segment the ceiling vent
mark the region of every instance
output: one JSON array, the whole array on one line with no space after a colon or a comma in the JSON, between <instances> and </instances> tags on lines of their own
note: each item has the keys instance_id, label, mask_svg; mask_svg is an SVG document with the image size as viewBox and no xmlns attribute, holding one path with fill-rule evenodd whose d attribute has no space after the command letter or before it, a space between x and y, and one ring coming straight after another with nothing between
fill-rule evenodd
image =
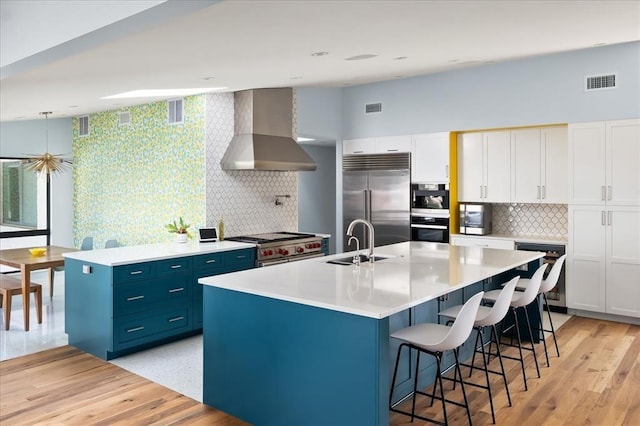
<instances>
[{"instance_id":1,"label":"ceiling vent","mask_svg":"<svg viewBox=\"0 0 640 426\"><path fill-rule=\"evenodd\" d=\"M365 104L365 114L381 113L382 111L382 102L379 102L375 103Z\"/></svg>"},{"instance_id":2,"label":"ceiling vent","mask_svg":"<svg viewBox=\"0 0 640 426\"><path fill-rule=\"evenodd\" d=\"M131 122L131 118L130 113L129 111L125 111L123 112L119 112L118 115L118 124L122 126L129 125Z\"/></svg>"},{"instance_id":3,"label":"ceiling vent","mask_svg":"<svg viewBox=\"0 0 640 426\"><path fill-rule=\"evenodd\" d=\"M589 76L585 78L585 90L588 91L597 90L612 89L616 87L617 74L613 74L594 76Z\"/></svg>"}]
</instances>

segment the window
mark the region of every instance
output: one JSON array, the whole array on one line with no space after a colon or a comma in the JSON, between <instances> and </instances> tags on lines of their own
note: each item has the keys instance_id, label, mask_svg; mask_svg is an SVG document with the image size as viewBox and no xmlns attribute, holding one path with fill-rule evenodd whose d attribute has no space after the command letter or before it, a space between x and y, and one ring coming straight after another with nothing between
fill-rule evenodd
<instances>
[{"instance_id":1,"label":"window","mask_svg":"<svg viewBox=\"0 0 640 426\"><path fill-rule=\"evenodd\" d=\"M46 175L39 175L25 168L20 158L0 158L0 197L2 205L0 212L0 238L18 238L30 236L48 236L49 200L48 202L49 184ZM9 247L8 240L3 240L2 245Z\"/></svg>"},{"instance_id":2,"label":"window","mask_svg":"<svg viewBox=\"0 0 640 426\"><path fill-rule=\"evenodd\" d=\"M168 100L168 124L177 124L183 122L183 99Z\"/></svg>"},{"instance_id":3,"label":"window","mask_svg":"<svg viewBox=\"0 0 640 426\"><path fill-rule=\"evenodd\" d=\"M89 134L89 117L87 116L80 116L79 118L78 116L79 132L79 136L88 136Z\"/></svg>"}]
</instances>

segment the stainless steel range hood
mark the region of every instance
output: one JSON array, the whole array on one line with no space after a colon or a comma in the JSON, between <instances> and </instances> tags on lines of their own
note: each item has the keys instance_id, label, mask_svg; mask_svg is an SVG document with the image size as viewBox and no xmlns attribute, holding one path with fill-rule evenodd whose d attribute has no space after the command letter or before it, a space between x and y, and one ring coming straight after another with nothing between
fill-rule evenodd
<instances>
[{"instance_id":1,"label":"stainless steel range hood","mask_svg":"<svg viewBox=\"0 0 640 426\"><path fill-rule=\"evenodd\" d=\"M317 169L317 164L292 137L293 97L293 90L289 88L279 88L275 89L258 89L235 92L234 97L235 105L234 109L235 129L234 136L221 161L222 169L228 170L312 171Z\"/></svg>"}]
</instances>

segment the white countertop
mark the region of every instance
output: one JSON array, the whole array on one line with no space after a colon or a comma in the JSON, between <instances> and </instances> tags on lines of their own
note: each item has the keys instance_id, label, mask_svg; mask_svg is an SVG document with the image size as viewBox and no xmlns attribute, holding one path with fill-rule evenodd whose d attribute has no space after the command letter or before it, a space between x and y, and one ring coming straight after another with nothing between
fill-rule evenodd
<instances>
[{"instance_id":1,"label":"white countertop","mask_svg":"<svg viewBox=\"0 0 640 426\"><path fill-rule=\"evenodd\" d=\"M109 266L116 266L151 261L233 250L256 247L252 244L230 241L224 241L220 242L206 243L200 243L197 241L190 241L186 243L164 243L121 247L73 252L64 254L64 258L74 259L87 262Z\"/></svg>"},{"instance_id":2,"label":"white countertop","mask_svg":"<svg viewBox=\"0 0 640 426\"><path fill-rule=\"evenodd\" d=\"M542 257L544 253L536 252L512 251L473 247L461 247L442 244L412 241L374 248L374 254L389 257L373 264L364 263L359 266L330 264L326 261L352 256L353 252L305 260L200 279L201 284L368 317L379 319L386 317Z\"/></svg>"}]
</instances>

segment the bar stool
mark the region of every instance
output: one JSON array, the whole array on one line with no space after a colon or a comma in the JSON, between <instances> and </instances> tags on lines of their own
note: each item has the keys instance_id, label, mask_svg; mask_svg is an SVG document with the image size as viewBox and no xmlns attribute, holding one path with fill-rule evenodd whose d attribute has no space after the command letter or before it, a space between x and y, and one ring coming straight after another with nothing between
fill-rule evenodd
<instances>
[{"instance_id":1,"label":"bar stool","mask_svg":"<svg viewBox=\"0 0 640 426\"><path fill-rule=\"evenodd\" d=\"M528 313L526 307L537 297L544 272L548 265L543 263L536 271L530 280L528 285L524 292L514 292L509 309L513 313L514 321L514 325L503 331L503 334L511 328L515 328L517 336L519 354L519 358L503 355L506 358L516 360L520 362L523 375L524 387L525 391L528 390L524 359L522 350L532 350L537 373L539 379L541 377L533 340L533 336ZM531 342L531 348L523 347L519 328L517 312L518 308L523 308L526 322ZM501 292L499 289L486 292L483 300L491 303L495 303Z\"/></svg>"},{"instance_id":2,"label":"bar stool","mask_svg":"<svg viewBox=\"0 0 640 426\"><path fill-rule=\"evenodd\" d=\"M465 382L466 384L486 389L488 393L493 423L495 424L495 414L489 376L489 372L502 376L508 400L509 406L512 406L508 385L501 354L497 331L495 326L506 317L519 278L517 275L507 283L500 292L492 307L484 306L480 306L475 319L474 326L477 332L474 348L474 353L470 367L469 377L471 377L475 362L475 356L479 351L482 355L482 358L486 381L486 386L469 382ZM489 370L487 358L484 349L484 335L483 331L484 327L491 327L489 343L495 337L497 348L497 353L500 364L500 371ZM446 318L456 319L459 315L463 305L458 305L446 309L438 314Z\"/></svg>"},{"instance_id":3,"label":"bar stool","mask_svg":"<svg viewBox=\"0 0 640 426\"><path fill-rule=\"evenodd\" d=\"M407 327L392 333L390 337L403 341L398 350L391 387L389 400L390 410L411 416L411 421L415 418L439 424L448 424L445 401L465 408L470 425L471 417L459 363L458 354L458 349L470 336L480 303L484 293L480 292L469 299L460 310L459 314L451 326L429 323L422 323ZM392 406L393 394L401 351L404 346L418 351L416 362L413 392L412 409L411 413L399 410ZM460 382L464 400L464 404L456 401L445 399L442 378L442 359L444 352L450 350L454 353L455 361L454 382L459 374ZM436 361L436 377L432 396L418 390L418 378L420 353L426 353L435 357ZM431 404L434 398L441 400L444 414L444 422L420 416L415 414L416 397L417 393L432 397ZM440 396L435 396L435 387L438 382L440 386Z\"/></svg>"},{"instance_id":4,"label":"bar stool","mask_svg":"<svg viewBox=\"0 0 640 426\"><path fill-rule=\"evenodd\" d=\"M22 294L22 281L16 278L0 274L0 292L2 296L0 300L0 305L4 310L5 330L9 330L10 326L10 321L12 301L13 296ZM42 285L32 282L31 281L29 289L30 293L34 293L34 297L36 306L38 323L42 324Z\"/></svg>"},{"instance_id":5,"label":"bar stool","mask_svg":"<svg viewBox=\"0 0 640 426\"><path fill-rule=\"evenodd\" d=\"M544 333L548 332L552 333L553 338L558 358L560 357L559 348L546 295L546 293L553 289L557 284L566 257L566 253L556 260L551 269L546 279L542 281L538 294L541 294L543 298L543 309L546 308L551 329L545 329L543 325L542 316L540 316L539 327L536 331L542 332L547 366L549 366L549 361ZM520 280L515 290L522 291L529 285L530 280L525 278ZM539 308L537 296L534 300L537 308Z\"/></svg>"}]
</instances>

